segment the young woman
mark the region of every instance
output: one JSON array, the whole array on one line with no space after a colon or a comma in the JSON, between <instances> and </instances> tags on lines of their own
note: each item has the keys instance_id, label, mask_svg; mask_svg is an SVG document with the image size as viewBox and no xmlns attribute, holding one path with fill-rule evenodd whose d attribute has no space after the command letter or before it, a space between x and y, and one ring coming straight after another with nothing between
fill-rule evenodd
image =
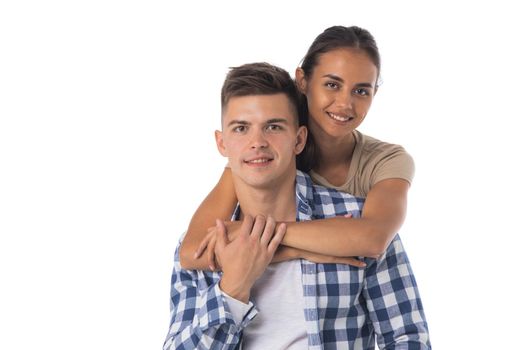
<instances>
[{"instance_id":1,"label":"young woman","mask_svg":"<svg viewBox=\"0 0 525 350\"><path fill-rule=\"evenodd\" d=\"M327 29L314 40L296 73L296 83L304 98L304 112L301 117L309 130L307 147L298 158L299 169L310 173L313 180L319 184L346 192L358 197L366 198L361 218L339 217L321 220L288 223L282 249L276 257L275 261L303 258L316 262L333 262L364 266L362 262L348 257L357 256L373 257L383 253L401 226L405 217L408 191L414 172L414 165L411 157L402 147L383 142L362 134L356 130L366 116L378 87L380 72L380 57L374 37L363 28L335 26ZM208 228L214 227L216 217L228 222L236 203L230 171L226 168L219 182L199 207L192 219L181 248L181 265L188 269L215 269L213 249L215 232L208 232ZM229 222L228 233L234 235L240 223Z\"/></svg>"}]
</instances>

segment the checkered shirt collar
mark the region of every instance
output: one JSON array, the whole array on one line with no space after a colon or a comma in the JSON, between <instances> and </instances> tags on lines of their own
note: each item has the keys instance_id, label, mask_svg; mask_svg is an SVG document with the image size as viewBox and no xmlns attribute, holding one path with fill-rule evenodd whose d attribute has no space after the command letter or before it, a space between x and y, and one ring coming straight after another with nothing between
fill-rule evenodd
<instances>
[{"instance_id":1,"label":"checkered shirt collar","mask_svg":"<svg viewBox=\"0 0 525 350\"><path fill-rule=\"evenodd\" d=\"M313 211L312 206L314 202L313 187L313 183L310 177L301 171L297 169L295 186L296 188L296 220L299 221L312 220ZM235 221L239 220L241 212L239 203L238 202L231 218L231 221Z\"/></svg>"}]
</instances>

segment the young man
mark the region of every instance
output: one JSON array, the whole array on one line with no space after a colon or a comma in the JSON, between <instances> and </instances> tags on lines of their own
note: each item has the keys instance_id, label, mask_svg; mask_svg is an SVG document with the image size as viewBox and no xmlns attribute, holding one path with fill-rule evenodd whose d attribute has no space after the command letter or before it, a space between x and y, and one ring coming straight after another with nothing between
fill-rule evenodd
<instances>
[{"instance_id":1,"label":"young man","mask_svg":"<svg viewBox=\"0 0 525 350\"><path fill-rule=\"evenodd\" d=\"M307 175L295 169L295 156L302 151L306 140L306 129L298 124L298 100L294 83L284 70L267 64L257 63L231 69L223 86L222 132L216 132L217 145L221 154L228 158L239 204L232 219L243 220L241 232L235 237L228 237L223 222L217 221L218 234L215 252L223 272L212 272L183 270L180 265L178 248L175 254L175 266L172 278L170 330L163 349L240 349L347 349L374 349L375 337L380 348L430 349L427 328L415 280L399 237L395 238L383 256L376 260L366 258L367 268L338 264L317 264L301 258L269 265L284 235L284 226L276 226L276 221L309 220L349 214L358 218L364 201L350 195L315 185Z\"/></svg>"}]
</instances>

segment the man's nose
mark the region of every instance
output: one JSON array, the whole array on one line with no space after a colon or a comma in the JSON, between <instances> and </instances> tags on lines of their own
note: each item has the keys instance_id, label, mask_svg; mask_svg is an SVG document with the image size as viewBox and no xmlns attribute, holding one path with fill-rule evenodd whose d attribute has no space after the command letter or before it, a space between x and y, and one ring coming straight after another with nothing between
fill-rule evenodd
<instances>
[{"instance_id":1,"label":"man's nose","mask_svg":"<svg viewBox=\"0 0 525 350\"><path fill-rule=\"evenodd\" d=\"M263 131L255 131L252 136L251 143L251 148L264 148L268 147L268 143Z\"/></svg>"}]
</instances>

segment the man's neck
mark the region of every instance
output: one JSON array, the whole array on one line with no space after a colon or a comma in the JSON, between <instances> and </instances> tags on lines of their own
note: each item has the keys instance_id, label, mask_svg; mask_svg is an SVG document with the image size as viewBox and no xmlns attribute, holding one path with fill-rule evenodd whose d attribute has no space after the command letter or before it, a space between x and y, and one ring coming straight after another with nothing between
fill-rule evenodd
<instances>
[{"instance_id":1,"label":"man's neck","mask_svg":"<svg viewBox=\"0 0 525 350\"><path fill-rule=\"evenodd\" d=\"M280 184L263 188L255 188L247 186L246 184L235 181L236 192L242 215L250 215L254 217L257 215L271 216L277 221L295 221L296 215L295 173L293 178L288 178Z\"/></svg>"}]
</instances>

